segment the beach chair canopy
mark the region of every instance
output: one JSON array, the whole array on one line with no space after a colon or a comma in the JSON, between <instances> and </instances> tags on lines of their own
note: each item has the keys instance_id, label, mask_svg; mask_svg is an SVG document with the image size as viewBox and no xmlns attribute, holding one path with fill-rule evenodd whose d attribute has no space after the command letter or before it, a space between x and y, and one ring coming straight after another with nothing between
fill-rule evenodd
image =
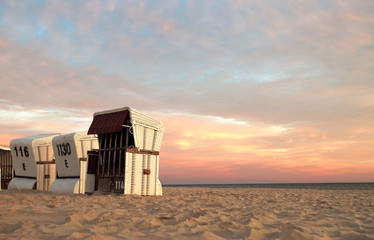
<instances>
[{"instance_id":1,"label":"beach chair canopy","mask_svg":"<svg viewBox=\"0 0 374 240\"><path fill-rule=\"evenodd\" d=\"M9 146L1 145L0 146L0 150L6 151L10 151L10 147Z\"/></svg>"},{"instance_id":2,"label":"beach chair canopy","mask_svg":"<svg viewBox=\"0 0 374 240\"><path fill-rule=\"evenodd\" d=\"M164 132L164 127L163 123L134 109L127 107L123 107L125 108L114 109L95 113L90 127L87 134L100 134L115 133L120 132L123 127L127 127L130 128L130 133L133 135L135 147L139 149L144 149L158 151L160 150L162 137ZM127 116L129 117L130 121L130 126L125 125L125 121Z\"/></svg>"},{"instance_id":3,"label":"beach chair canopy","mask_svg":"<svg viewBox=\"0 0 374 240\"><path fill-rule=\"evenodd\" d=\"M97 113L95 113L93 121L89 129L88 134L103 134L107 133L120 132L124 123L126 117L128 113L128 110L119 110L121 111L113 112L103 112L103 114Z\"/></svg>"}]
</instances>

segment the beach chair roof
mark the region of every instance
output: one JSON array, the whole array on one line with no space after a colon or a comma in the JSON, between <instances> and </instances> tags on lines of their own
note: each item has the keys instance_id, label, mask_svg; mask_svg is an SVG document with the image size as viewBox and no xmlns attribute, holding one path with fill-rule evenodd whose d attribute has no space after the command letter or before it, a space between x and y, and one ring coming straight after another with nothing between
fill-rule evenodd
<instances>
[{"instance_id":1,"label":"beach chair roof","mask_svg":"<svg viewBox=\"0 0 374 240\"><path fill-rule=\"evenodd\" d=\"M60 133L50 133L46 134L41 134L30 136L19 138L11 140L10 144L12 148L13 143L14 144L26 144L35 145L46 144L46 143L50 144L53 138L54 137L60 135Z\"/></svg>"},{"instance_id":2,"label":"beach chair roof","mask_svg":"<svg viewBox=\"0 0 374 240\"><path fill-rule=\"evenodd\" d=\"M162 122L157 120L134 109L127 107L123 107L125 108L120 108L98 112L94 113L93 118L94 118L88 131L88 134L103 134L107 133L120 132L124 124L125 119L128 114L130 115L130 122L132 126L136 125L140 125L147 128L153 129L160 132L164 132L164 126Z\"/></svg>"},{"instance_id":3,"label":"beach chair roof","mask_svg":"<svg viewBox=\"0 0 374 240\"><path fill-rule=\"evenodd\" d=\"M93 120L87 134L103 134L120 132L122 129L122 127L130 127L131 131L134 135L134 139L135 147L142 149L152 148L151 146L147 147L144 144L144 136L149 134L151 135L145 138L151 141L155 140L155 146L150 150L159 150L161 144L161 140L164 132L164 126L162 122L155 119L134 109L127 107L123 107L125 108L120 108L104 111L94 113ZM125 126L125 120L127 115L129 115L130 122L130 126ZM155 139L149 138L155 134Z\"/></svg>"},{"instance_id":4,"label":"beach chair roof","mask_svg":"<svg viewBox=\"0 0 374 240\"><path fill-rule=\"evenodd\" d=\"M10 151L10 147L9 146L1 145L0 146L0 150L9 151Z\"/></svg>"}]
</instances>

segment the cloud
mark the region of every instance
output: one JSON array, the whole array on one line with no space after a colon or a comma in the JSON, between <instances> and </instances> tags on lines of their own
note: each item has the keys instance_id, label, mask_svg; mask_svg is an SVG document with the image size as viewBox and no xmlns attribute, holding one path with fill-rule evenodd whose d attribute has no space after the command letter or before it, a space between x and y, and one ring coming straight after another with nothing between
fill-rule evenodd
<instances>
[{"instance_id":1,"label":"cloud","mask_svg":"<svg viewBox=\"0 0 374 240\"><path fill-rule=\"evenodd\" d=\"M141 106L143 101L148 101L146 96L142 93L135 90L140 88L139 84L113 75L104 75L94 68L89 68L71 67L57 60L51 58L39 51L25 49L21 46L10 42L2 37L1 42L1 50L3 54L0 60L1 64L0 68L2 73L0 77L1 83L7 87L1 89L1 97L15 103L19 103L43 107L54 107L72 109L95 109L110 105L115 101L120 105L127 103L138 102Z\"/></svg>"},{"instance_id":2,"label":"cloud","mask_svg":"<svg viewBox=\"0 0 374 240\"><path fill-rule=\"evenodd\" d=\"M160 174L162 180L167 183L197 183L202 181L211 183L226 182L293 182L301 181L308 182L338 182L348 178L354 181L371 181L372 177L370 173L373 169L371 153L371 146L372 134L362 138L368 131L364 131L361 135L361 139L356 138L346 139L340 136L329 137L327 133L314 131L314 129L286 128L274 125L254 124L237 122L217 117L186 114L180 113L154 113L148 113L162 120L166 127L162 148Z\"/></svg>"},{"instance_id":3,"label":"cloud","mask_svg":"<svg viewBox=\"0 0 374 240\"><path fill-rule=\"evenodd\" d=\"M7 120L2 120L0 127L3 141L19 134L15 129L24 129L23 134L55 128L69 131L76 128L72 125L84 126L95 111L125 106L130 106L142 111L153 112L168 124L165 139L166 163L172 166L166 171L171 180L178 178L173 172L178 165L173 158L185 164L193 163L192 171L198 167L214 168L229 178L229 172L233 177L242 168L264 169L262 181L285 178L293 169L310 174L310 179L316 179L320 168L330 180L343 178L352 164L370 169L367 164L372 160L370 148L373 137L374 102L372 78L374 74L373 17L374 4L370 2L316 1L311 2L299 1L266 2L246 1L181 1L169 0L158 3L151 1L112 1L41 2L19 3L12 1L2 1L0 9L0 84L0 110ZM331 169L324 171L324 162L340 171L336 176ZM303 175L295 172L294 177L298 179ZM243 175L240 179L250 178L251 174ZM52 121L55 114L62 120Z\"/></svg>"}]
</instances>

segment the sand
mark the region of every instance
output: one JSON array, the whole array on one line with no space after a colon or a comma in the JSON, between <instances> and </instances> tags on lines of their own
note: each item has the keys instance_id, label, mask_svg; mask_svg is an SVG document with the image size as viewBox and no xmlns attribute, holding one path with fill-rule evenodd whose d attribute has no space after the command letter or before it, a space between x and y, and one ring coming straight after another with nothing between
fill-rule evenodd
<instances>
[{"instance_id":1,"label":"sand","mask_svg":"<svg viewBox=\"0 0 374 240\"><path fill-rule=\"evenodd\" d=\"M92 195L64 195L41 192L33 190L23 191L5 190L0 192L0 239L256 239L374 239L374 190L322 190L288 189L226 188L165 187L163 197L146 197L96 193Z\"/></svg>"}]
</instances>

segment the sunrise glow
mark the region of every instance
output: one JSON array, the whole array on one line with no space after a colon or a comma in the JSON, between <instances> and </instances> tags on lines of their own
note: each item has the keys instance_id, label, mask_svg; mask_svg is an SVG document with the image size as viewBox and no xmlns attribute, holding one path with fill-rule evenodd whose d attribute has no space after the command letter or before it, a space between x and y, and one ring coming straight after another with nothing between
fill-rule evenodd
<instances>
[{"instance_id":1,"label":"sunrise glow","mask_svg":"<svg viewBox=\"0 0 374 240\"><path fill-rule=\"evenodd\" d=\"M216 183L321 182L374 182L374 97L373 4L369 1L355 2L327 1L308 2L290 1L275 3L244 1L176 1L158 3L150 1L123 2L119 1L27 2L1 1L0 6L0 144L9 145L11 139L49 132L65 133L88 130L94 112L127 106L134 108L162 121L166 127L160 154L160 179L164 184Z\"/></svg>"}]
</instances>

